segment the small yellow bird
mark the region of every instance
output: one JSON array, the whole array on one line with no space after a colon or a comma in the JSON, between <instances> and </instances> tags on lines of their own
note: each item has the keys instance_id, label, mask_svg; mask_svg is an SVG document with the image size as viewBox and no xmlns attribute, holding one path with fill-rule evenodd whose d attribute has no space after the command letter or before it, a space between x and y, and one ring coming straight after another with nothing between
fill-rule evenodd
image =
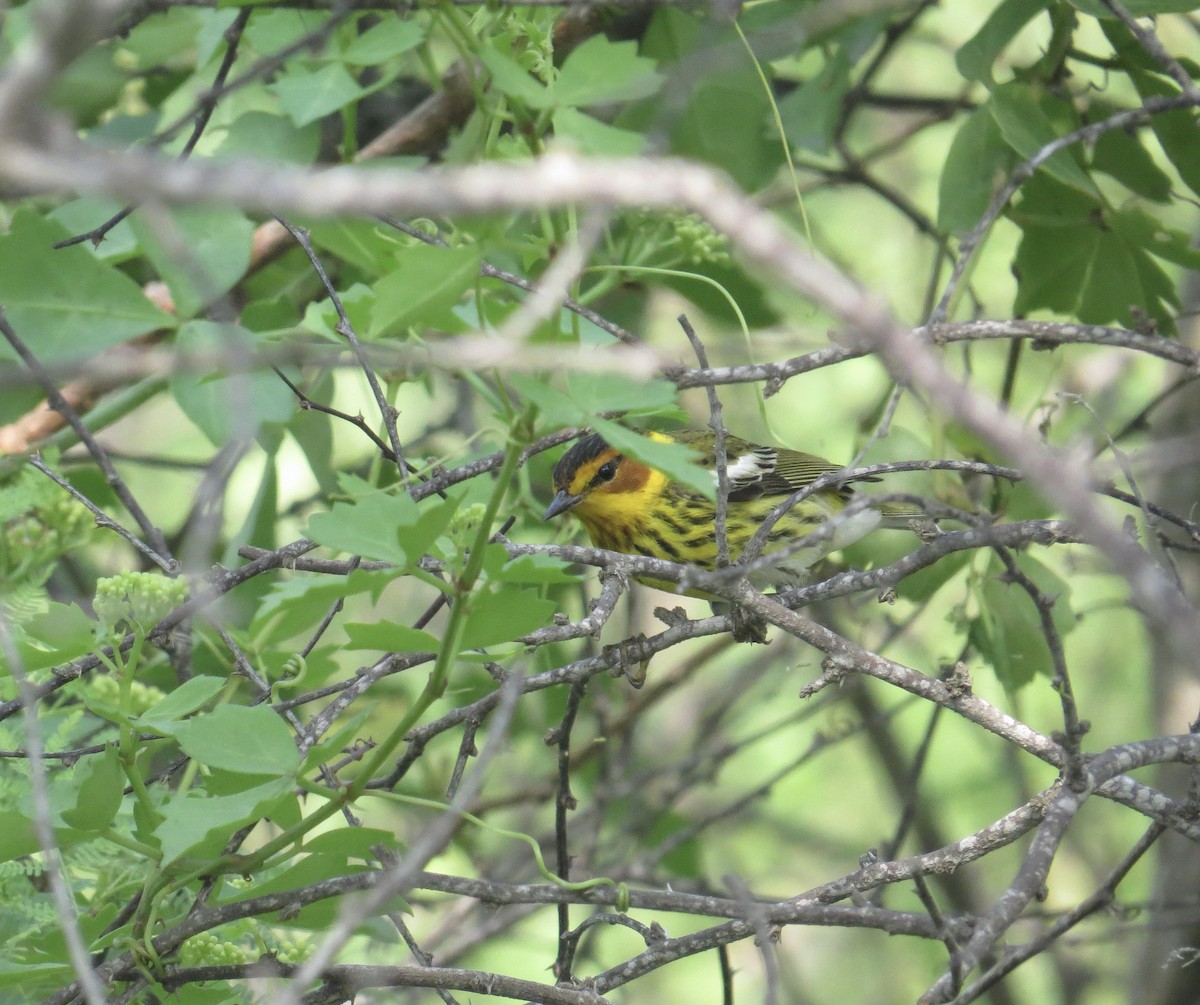
<instances>
[{"instance_id":1,"label":"small yellow bird","mask_svg":"<svg viewBox=\"0 0 1200 1005\"><path fill-rule=\"evenodd\" d=\"M581 437L556 464L552 474L556 495L543 515L546 520L569 510L582 522L594 546L715 569L717 555L715 502L657 470L617 451L596 433ZM787 510L768 531L762 553L767 556L829 523L827 538L786 556L750 577L758 585L777 586L805 581L810 567L823 556L850 544L879 526L911 529L923 517L919 507L886 503L837 520L853 496L853 490L845 484L822 488ZM768 515L782 500L823 476L843 467L808 453L758 445L734 436L726 437L728 496L726 531L730 560L736 562ZM715 482L715 434L707 429L644 434L654 441L686 445L699 455L698 464L711 469ZM676 589L675 583L643 578L643 583L670 591Z\"/></svg>"}]
</instances>

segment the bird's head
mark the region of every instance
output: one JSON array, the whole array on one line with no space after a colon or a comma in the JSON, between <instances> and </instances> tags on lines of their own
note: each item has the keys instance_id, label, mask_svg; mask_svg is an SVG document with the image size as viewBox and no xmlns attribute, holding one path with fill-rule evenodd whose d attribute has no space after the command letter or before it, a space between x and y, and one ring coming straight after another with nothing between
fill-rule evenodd
<instances>
[{"instance_id":1,"label":"bird's head","mask_svg":"<svg viewBox=\"0 0 1200 1005\"><path fill-rule=\"evenodd\" d=\"M552 478L556 495L545 512L543 519L549 519L573 508L580 517L602 513L612 506L621 506L621 497L643 491L657 472L635 460L621 454L597 434L590 434L577 441L555 466Z\"/></svg>"}]
</instances>

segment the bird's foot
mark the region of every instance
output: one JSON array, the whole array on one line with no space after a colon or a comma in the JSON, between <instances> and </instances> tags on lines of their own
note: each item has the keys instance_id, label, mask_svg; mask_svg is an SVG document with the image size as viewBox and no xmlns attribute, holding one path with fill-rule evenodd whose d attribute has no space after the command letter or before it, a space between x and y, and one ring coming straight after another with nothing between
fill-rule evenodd
<instances>
[{"instance_id":1,"label":"bird's foot","mask_svg":"<svg viewBox=\"0 0 1200 1005\"><path fill-rule=\"evenodd\" d=\"M767 621L758 617L742 606L724 601L712 601L711 606L715 615L731 617L733 623L731 632L735 641L747 643L767 644Z\"/></svg>"},{"instance_id":2,"label":"bird's foot","mask_svg":"<svg viewBox=\"0 0 1200 1005\"><path fill-rule=\"evenodd\" d=\"M613 677L624 676L635 689L640 689L645 681L650 657L642 654L642 645L646 640L646 635L640 635L603 647L602 654L609 667Z\"/></svg>"}]
</instances>

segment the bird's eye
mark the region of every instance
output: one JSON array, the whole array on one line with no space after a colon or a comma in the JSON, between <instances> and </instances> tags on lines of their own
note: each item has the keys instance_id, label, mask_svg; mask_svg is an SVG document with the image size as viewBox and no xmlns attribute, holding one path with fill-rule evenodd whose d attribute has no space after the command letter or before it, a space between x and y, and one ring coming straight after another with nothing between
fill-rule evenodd
<instances>
[{"instance_id":1,"label":"bird's eye","mask_svg":"<svg viewBox=\"0 0 1200 1005\"><path fill-rule=\"evenodd\" d=\"M599 467L597 474L598 479L605 482L610 481L615 477L617 465L615 461L609 461Z\"/></svg>"}]
</instances>

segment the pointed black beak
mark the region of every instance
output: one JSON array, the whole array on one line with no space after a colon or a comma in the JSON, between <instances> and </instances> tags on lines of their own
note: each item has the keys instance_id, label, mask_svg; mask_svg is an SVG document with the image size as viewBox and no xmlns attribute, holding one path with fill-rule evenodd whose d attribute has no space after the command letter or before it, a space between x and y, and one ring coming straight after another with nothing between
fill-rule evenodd
<instances>
[{"instance_id":1,"label":"pointed black beak","mask_svg":"<svg viewBox=\"0 0 1200 1005\"><path fill-rule=\"evenodd\" d=\"M581 500L582 496L569 494L566 490L561 490L556 495L546 510L543 516L543 520L548 520L560 514L574 506Z\"/></svg>"}]
</instances>

